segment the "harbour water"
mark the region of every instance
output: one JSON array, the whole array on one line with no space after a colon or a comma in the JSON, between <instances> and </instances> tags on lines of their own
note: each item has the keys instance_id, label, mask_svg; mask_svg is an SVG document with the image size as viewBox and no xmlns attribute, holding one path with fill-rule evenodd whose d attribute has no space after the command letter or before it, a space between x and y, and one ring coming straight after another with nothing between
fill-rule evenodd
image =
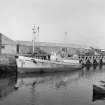
<instances>
[{"instance_id":1,"label":"harbour water","mask_svg":"<svg viewBox=\"0 0 105 105\"><path fill-rule=\"evenodd\" d=\"M97 100L94 99L93 92L93 84L101 80L105 81L105 66L98 66L94 67L90 67L84 68L81 70L79 70L71 72L63 72L53 73L35 74L24 74L14 75L0 74L0 105L103 105L105 104L105 100L95 99Z\"/></svg>"}]
</instances>

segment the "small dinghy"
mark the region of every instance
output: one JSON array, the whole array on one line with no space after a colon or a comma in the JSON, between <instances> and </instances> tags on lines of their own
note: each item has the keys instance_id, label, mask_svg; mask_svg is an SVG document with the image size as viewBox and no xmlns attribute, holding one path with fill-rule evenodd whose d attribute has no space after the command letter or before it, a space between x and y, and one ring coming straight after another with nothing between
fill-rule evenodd
<instances>
[{"instance_id":1,"label":"small dinghy","mask_svg":"<svg viewBox=\"0 0 105 105\"><path fill-rule=\"evenodd\" d=\"M105 100L105 81L99 81L98 83L94 84L93 85L93 101L100 100Z\"/></svg>"}]
</instances>

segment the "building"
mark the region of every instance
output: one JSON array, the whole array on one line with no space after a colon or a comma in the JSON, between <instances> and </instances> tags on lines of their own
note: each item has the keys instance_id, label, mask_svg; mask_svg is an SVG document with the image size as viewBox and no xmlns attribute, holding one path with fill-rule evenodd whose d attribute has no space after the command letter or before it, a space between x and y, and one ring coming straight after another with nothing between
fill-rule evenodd
<instances>
[{"instance_id":1,"label":"building","mask_svg":"<svg viewBox=\"0 0 105 105\"><path fill-rule=\"evenodd\" d=\"M7 37L1 33L0 34L0 54L16 54L16 42Z\"/></svg>"},{"instance_id":2,"label":"building","mask_svg":"<svg viewBox=\"0 0 105 105\"><path fill-rule=\"evenodd\" d=\"M1 33L0 34L0 53L3 54L28 54L32 53L32 42L30 41L15 41L7 37ZM82 45L70 44L56 43L42 42L39 42L35 43L35 52L37 52L39 50L43 51L49 54L51 54L53 52L64 54L66 53L66 54L70 56L74 54L78 54L78 52L86 50L83 48L85 47L80 46Z\"/></svg>"},{"instance_id":3,"label":"building","mask_svg":"<svg viewBox=\"0 0 105 105\"><path fill-rule=\"evenodd\" d=\"M70 44L56 43L41 42L36 42L35 45L35 51L37 52L39 50L43 50L43 51L48 53L49 54L53 53L51 52L62 53L60 54L64 53L62 54L66 53L68 55L78 54L79 51L84 51L85 50L82 46L74 44ZM30 41L16 41L16 42L19 47L19 53L22 54L32 53L32 42Z\"/></svg>"}]
</instances>

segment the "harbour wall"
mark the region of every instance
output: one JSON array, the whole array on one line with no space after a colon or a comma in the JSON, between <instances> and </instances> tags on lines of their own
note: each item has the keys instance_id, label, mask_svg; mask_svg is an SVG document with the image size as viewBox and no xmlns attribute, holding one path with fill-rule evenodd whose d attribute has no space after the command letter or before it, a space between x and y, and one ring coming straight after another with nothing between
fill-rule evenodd
<instances>
[{"instance_id":1,"label":"harbour wall","mask_svg":"<svg viewBox=\"0 0 105 105\"><path fill-rule=\"evenodd\" d=\"M7 73L15 73L16 75L17 71L17 65L15 57L10 55L5 54L1 54L0 57L0 73L4 72Z\"/></svg>"}]
</instances>

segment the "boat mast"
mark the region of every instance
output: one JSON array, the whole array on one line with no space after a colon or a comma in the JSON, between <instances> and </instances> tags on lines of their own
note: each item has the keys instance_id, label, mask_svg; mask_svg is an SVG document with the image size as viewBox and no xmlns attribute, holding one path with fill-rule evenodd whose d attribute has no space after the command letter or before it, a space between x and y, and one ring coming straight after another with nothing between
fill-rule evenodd
<instances>
[{"instance_id":1,"label":"boat mast","mask_svg":"<svg viewBox=\"0 0 105 105\"><path fill-rule=\"evenodd\" d=\"M64 43L69 43L67 42L68 32L64 32Z\"/></svg>"},{"instance_id":2,"label":"boat mast","mask_svg":"<svg viewBox=\"0 0 105 105\"><path fill-rule=\"evenodd\" d=\"M32 28L33 32L33 42L32 40L33 44L33 52L34 54L35 46L35 40L36 28L34 24Z\"/></svg>"},{"instance_id":3,"label":"boat mast","mask_svg":"<svg viewBox=\"0 0 105 105\"><path fill-rule=\"evenodd\" d=\"M34 26L32 27L33 33L33 54L35 50L35 45L36 37L39 36L39 26L32 25Z\"/></svg>"}]
</instances>

